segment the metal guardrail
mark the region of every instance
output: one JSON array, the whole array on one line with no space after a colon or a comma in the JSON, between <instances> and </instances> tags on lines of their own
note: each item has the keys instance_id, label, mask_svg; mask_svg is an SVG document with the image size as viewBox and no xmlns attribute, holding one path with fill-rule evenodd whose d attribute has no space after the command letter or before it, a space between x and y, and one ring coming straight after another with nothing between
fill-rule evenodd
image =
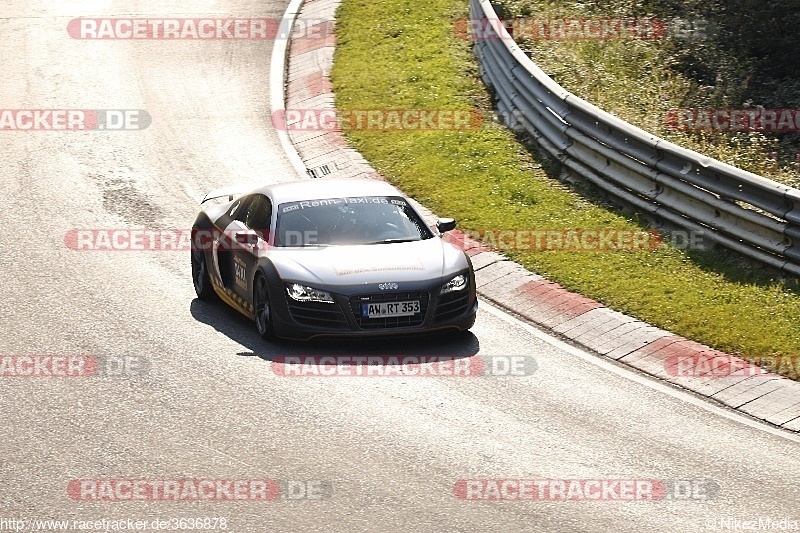
<instances>
[{"instance_id":1,"label":"metal guardrail","mask_svg":"<svg viewBox=\"0 0 800 533\"><path fill-rule=\"evenodd\" d=\"M678 146L627 123L575 96L557 84L529 59L511 38L488 0L470 0L471 18L481 23L482 38L476 39L474 50L479 61L484 82L495 89L498 109L509 128L529 133L541 148L572 171L627 204L687 230L700 232L714 242L795 276L800 276L800 191Z\"/></svg>"}]
</instances>

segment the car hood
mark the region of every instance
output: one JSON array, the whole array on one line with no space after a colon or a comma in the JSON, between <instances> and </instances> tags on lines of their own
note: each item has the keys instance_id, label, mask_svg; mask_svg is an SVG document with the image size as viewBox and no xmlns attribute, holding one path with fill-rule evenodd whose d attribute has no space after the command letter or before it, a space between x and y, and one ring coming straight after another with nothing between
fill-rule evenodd
<instances>
[{"instance_id":1,"label":"car hood","mask_svg":"<svg viewBox=\"0 0 800 533\"><path fill-rule=\"evenodd\" d=\"M429 239L403 243L295 248L271 248L268 255L283 280L303 280L313 283L341 285L388 282L416 281L440 278L467 268L468 262L463 251L435 236Z\"/></svg>"}]
</instances>

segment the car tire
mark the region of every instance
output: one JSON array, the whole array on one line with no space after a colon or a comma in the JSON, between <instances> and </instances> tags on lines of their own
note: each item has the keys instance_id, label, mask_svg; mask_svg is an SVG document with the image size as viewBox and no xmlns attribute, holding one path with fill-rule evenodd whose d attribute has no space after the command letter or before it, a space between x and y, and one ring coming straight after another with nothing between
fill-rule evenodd
<instances>
[{"instance_id":1,"label":"car tire","mask_svg":"<svg viewBox=\"0 0 800 533\"><path fill-rule=\"evenodd\" d=\"M191 254L192 272L193 285L198 298L202 300L208 301L216 299L216 294L212 286L208 270L205 252L201 250L192 250Z\"/></svg>"},{"instance_id":2,"label":"car tire","mask_svg":"<svg viewBox=\"0 0 800 533\"><path fill-rule=\"evenodd\" d=\"M253 297L254 317L256 328L261 337L266 340L270 340L275 338L275 334L271 310L267 280L263 275L258 274L254 281Z\"/></svg>"}]
</instances>

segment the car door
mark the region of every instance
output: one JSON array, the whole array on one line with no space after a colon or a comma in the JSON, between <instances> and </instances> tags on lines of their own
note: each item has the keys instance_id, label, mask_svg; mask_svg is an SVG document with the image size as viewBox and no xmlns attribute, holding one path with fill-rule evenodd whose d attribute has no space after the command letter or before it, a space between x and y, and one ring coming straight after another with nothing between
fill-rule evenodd
<instances>
[{"instance_id":1,"label":"car door","mask_svg":"<svg viewBox=\"0 0 800 533\"><path fill-rule=\"evenodd\" d=\"M241 246L235 241L235 234L247 229L245 223L249 206L255 195L249 195L235 201L225 216L221 217L222 227L218 228L222 230L213 242L212 250L213 262L219 278L226 289L233 290L235 284L234 251Z\"/></svg>"},{"instance_id":2,"label":"car door","mask_svg":"<svg viewBox=\"0 0 800 533\"><path fill-rule=\"evenodd\" d=\"M262 194L255 194L248 205L244 223L245 228L241 233L245 234L237 240L233 235L235 242L232 255L233 263L234 283L233 290L246 301L251 300L252 290L252 279L258 263L259 252L266 248L271 231L272 203L268 197Z\"/></svg>"}]
</instances>

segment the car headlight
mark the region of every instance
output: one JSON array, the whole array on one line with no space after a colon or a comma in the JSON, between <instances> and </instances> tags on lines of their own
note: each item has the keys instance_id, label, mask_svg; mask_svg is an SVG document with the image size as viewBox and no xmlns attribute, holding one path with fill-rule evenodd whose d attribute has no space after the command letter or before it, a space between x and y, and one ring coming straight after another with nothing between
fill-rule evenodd
<instances>
[{"instance_id":1,"label":"car headlight","mask_svg":"<svg viewBox=\"0 0 800 533\"><path fill-rule=\"evenodd\" d=\"M286 285L287 294L294 300L302 302L311 302L334 303L334 301L330 293L328 292L301 285L301 284L294 283Z\"/></svg>"},{"instance_id":2,"label":"car headlight","mask_svg":"<svg viewBox=\"0 0 800 533\"><path fill-rule=\"evenodd\" d=\"M468 278L466 274L462 274L454 277L450 281L443 285L441 289L440 294L445 294L453 291L457 291L465 289L467 285Z\"/></svg>"}]
</instances>

